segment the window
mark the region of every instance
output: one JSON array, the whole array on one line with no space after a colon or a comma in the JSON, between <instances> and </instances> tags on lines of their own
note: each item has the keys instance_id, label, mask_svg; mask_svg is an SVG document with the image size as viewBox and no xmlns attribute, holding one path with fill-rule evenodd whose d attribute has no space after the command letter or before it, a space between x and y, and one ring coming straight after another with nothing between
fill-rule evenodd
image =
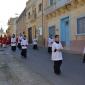
<instances>
[{"instance_id":1,"label":"window","mask_svg":"<svg viewBox=\"0 0 85 85\"><path fill-rule=\"evenodd\" d=\"M36 12L36 8L34 8L33 13L34 18L38 17L37 16Z\"/></svg>"},{"instance_id":2,"label":"window","mask_svg":"<svg viewBox=\"0 0 85 85\"><path fill-rule=\"evenodd\" d=\"M77 21L78 26L77 24L78 27L77 28L77 34L84 34L85 32L85 17L81 17L83 18L79 18Z\"/></svg>"},{"instance_id":3,"label":"window","mask_svg":"<svg viewBox=\"0 0 85 85\"><path fill-rule=\"evenodd\" d=\"M39 13L42 9L42 4L40 2L39 7Z\"/></svg>"},{"instance_id":4,"label":"window","mask_svg":"<svg viewBox=\"0 0 85 85\"><path fill-rule=\"evenodd\" d=\"M60 0L48 0L48 2L50 6L55 4L59 1L62 1Z\"/></svg>"},{"instance_id":5,"label":"window","mask_svg":"<svg viewBox=\"0 0 85 85\"><path fill-rule=\"evenodd\" d=\"M54 38L55 34L55 25L54 25L52 26L51 26L48 28L49 32L49 37L50 37Z\"/></svg>"},{"instance_id":6,"label":"window","mask_svg":"<svg viewBox=\"0 0 85 85\"><path fill-rule=\"evenodd\" d=\"M28 14L28 18L30 18L30 11Z\"/></svg>"},{"instance_id":7,"label":"window","mask_svg":"<svg viewBox=\"0 0 85 85\"><path fill-rule=\"evenodd\" d=\"M50 0L50 5L53 5L53 0Z\"/></svg>"}]
</instances>

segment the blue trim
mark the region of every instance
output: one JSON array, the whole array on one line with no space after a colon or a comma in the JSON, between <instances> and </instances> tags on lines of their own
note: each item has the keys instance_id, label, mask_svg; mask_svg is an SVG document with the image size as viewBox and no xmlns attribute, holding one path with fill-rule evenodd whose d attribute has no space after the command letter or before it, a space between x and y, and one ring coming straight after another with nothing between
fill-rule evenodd
<instances>
[{"instance_id":1,"label":"blue trim","mask_svg":"<svg viewBox=\"0 0 85 85\"><path fill-rule=\"evenodd\" d=\"M77 35L78 33L79 26L78 21L80 19L77 19Z\"/></svg>"},{"instance_id":2,"label":"blue trim","mask_svg":"<svg viewBox=\"0 0 85 85\"><path fill-rule=\"evenodd\" d=\"M77 35L85 35L85 33L79 33L79 20L85 18L85 16L77 18Z\"/></svg>"},{"instance_id":3,"label":"blue trim","mask_svg":"<svg viewBox=\"0 0 85 85\"><path fill-rule=\"evenodd\" d=\"M66 17L62 17L60 23L60 28L61 40L64 39L65 39L65 38L68 40L64 40L67 44L68 42L70 46L71 37L71 33L70 24L70 17L68 16ZM65 33L61 31L66 30L64 29L62 30L62 29L63 20L67 19L68 19L69 23L68 29L69 30L65 31L66 32L68 33L67 35L66 36L69 34L69 37L70 38L67 38L65 36L65 35L66 33L62 36L62 33ZM66 31L69 31L69 33L68 32Z\"/></svg>"}]
</instances>

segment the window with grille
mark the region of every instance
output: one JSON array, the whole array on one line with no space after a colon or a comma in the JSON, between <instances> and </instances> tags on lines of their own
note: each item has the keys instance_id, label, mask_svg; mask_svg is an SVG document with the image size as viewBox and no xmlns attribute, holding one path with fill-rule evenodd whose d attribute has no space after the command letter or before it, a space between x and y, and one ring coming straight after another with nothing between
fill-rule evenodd
<instances>
[{"instance_id":1,"label":"window with grille","mask_svg":"<svg viewBox=\"0 0 85 85\"><path fill-rule=\"evenodd\" d=\"M42 9L42 4L40 2L39 7L39 13Z\"/></svg>"},{"instance_id":2,"label":"window with grille","mask_svg":"<svg viewBox=\"0 0 85 85\"><path fill-rule=\"evenodd\" d=\"M78 25L77 30L77 34L85 34L85 17L81 17L83 18L79 18L77 21L77 27Z\"/></svg>"}]
</instances>

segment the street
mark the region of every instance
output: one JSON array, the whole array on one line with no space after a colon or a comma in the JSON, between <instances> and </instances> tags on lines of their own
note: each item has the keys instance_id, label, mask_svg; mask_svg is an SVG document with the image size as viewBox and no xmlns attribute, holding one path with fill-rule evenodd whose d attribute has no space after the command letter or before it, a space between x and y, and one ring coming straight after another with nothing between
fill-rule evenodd
<instances>
[{"instance_id":1,"label":"street","mask_svg":"<svg viewBox=\"0 0 85 85\"><path fill-rule=\"evenodd\" d=\"M85 64L82 63L82 55L79 55L67 53L63 53L64 60L63 61L62 68L61 66L62 73L59 77L59 75L55 75L53 72L53 62L51 60L51 54L50 56L47 52L47 49L45 48L39 48L39 50L33 50L31 46L29 46L28 49L28 58L26 59L21 58L20 52L21 51L17 49L17 51L15 52L11 52L10 48L9 47L7 48L0 48L0 85L84 85L85 81Z\"/></svg>"}]
</instances>

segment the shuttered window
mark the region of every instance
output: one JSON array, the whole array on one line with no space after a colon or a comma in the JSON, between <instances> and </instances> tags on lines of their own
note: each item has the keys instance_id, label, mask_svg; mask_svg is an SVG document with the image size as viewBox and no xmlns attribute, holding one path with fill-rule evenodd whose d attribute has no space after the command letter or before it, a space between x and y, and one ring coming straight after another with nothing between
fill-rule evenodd
<instances>
[{"instance_id":1,"label":"shuttered window","mask_svg":"<svg viewBox=\"0 0 85 85\"><path fill-rule=\"evenodd\" d=\"M79 18L77 22L78 22L77 25L78 23L77 27L78 25L77 30L77 34L84 34L85 32L85 17L81 17L83 18Z\"/></svg>"}]
</instances>

